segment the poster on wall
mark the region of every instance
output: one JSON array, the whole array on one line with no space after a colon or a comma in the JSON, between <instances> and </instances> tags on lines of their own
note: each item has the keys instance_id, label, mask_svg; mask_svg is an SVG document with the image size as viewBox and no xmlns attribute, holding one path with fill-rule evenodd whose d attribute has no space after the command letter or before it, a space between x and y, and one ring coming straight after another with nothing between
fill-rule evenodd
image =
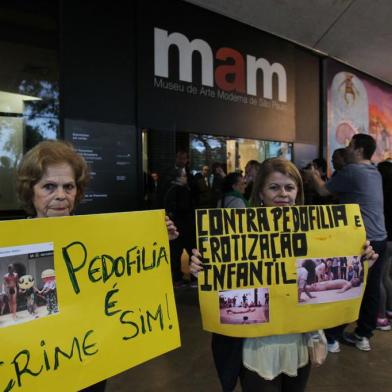
<instances>
[{"instance_id":1,"label":"poster on wall","mask_svg":"<svg viewBox=\"0 0 392 392\"><path fill-rule=\"evenodd\" d=\"M377 148L372 160L376 163L392 157L392 87L335 61L326 59L324 64L327 99L327 153L330 175L332 171L331 162L332 153L337 149L346 147L354 134L363 133L371 135L377 143Z\"/></svg>"}]
</instances>

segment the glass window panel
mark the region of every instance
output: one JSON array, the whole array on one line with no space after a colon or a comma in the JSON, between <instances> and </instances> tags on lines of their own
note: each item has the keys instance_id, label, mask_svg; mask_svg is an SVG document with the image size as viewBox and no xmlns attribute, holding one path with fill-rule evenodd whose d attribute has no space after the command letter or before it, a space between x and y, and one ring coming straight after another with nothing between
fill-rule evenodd
<instances>
[{"instance_id":1,"label":"glass window panel","mask_svg":"<svg viewBox=\"0 0 392 392\"><path fill-rule=\"evenodd\" d=\"M292 161L292 143L259 140L208 135L190 134L190 165L191 170L194 174L201 171L204 164L210 166L215 162L219 162L226 168L227 172L240 171L244 172L246 163L251 160L255 160L262 162L266 159L280 156Z\"/></svg>"},{"instance_id":2,"label":"glass window panel","mask_svg":"<svg viewBox=\"0 0 392 392\"><path fill-rule=\"evenodd\" d=\"M6 210L11 210L19 208L15 195L15 180L16 169L23 152L23 118L14 117L0 116L0 208Z\"/></svg>"},{"instance_id":3,"label":"glass window panel","mask_svg":"<svg viewBox=\"0 0 392 392\"><path fill-rule=\"evenodd\" d=\"M12 10L8 27L10 34L8 38L13 41L0 40L0 51L3 55L0 65L0 211L15 210L19 208L15 192L15 171L24 152L39 142L46 139L55 139L59 137L59 93L58 70L58 48L48 43L55 40L44 38L41 28L47 32L47 38L55 37L57 33L57 3L53 2L53 10L40 19L40 29L33 22L35 17L40 17L42 10L38 5L29 6L25 9L23 5L1 9L5 12Z\"/></svg>"}]
</instances>

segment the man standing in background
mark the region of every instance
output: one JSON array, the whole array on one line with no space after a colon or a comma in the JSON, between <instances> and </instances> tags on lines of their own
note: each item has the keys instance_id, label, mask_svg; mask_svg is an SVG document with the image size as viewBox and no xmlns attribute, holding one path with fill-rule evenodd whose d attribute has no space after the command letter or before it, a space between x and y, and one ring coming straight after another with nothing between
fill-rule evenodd
<instances>
[{"instance_id":1,"label":"man standing in background","mask_svg":"<svg viewBox=\"0 0 392 392\"><path fill-rule=\"evenodd\" d=\"M251 160L249 161L248 161L245 167L245 178L246 186L245 193L244 195L245 199L249 200L251 196L253 185L255 179L260 166L260 163L256 160Z\"/></svg>"},{"instance_id":2,"label":"man standing in background","mask_svg":"<svg viewBox=\"0 0 392 392\"><path fill-rule=\"evenodd\" d=\"M379 258L369 270L365 292L363 297L356 329L351 333L343 333L343 339L347 342L353 344L360 350L367 351L371 349L369 341L376 327L380 296L380 285L382 265L384 261L384 255L386 247L386 233L383 206L383 192L381 175L370 160L376 149L376 141L368 134L355 134L345 152L346 165L326 182L322 180L318 171L312 170L311 174L316 190L321 196L336 195L341 203L358 203L361 211L368 239L375 252L379 254ZM334 352L340 351L339 345L336 339L344 327L337 327L326 331L329 345L329 351Z\"/></svg>"}]
</instances>

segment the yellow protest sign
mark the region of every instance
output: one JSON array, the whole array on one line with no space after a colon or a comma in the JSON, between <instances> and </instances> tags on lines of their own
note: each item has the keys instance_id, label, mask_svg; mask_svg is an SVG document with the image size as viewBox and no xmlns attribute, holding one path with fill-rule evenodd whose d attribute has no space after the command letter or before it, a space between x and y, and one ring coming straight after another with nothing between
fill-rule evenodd
<instances>
[{"instance_id":1,"label":"yellow protest sign","mask_svg":"<svg viewBox=\"0 0 392 392\"><path fill-rule=\"evenodd\" d=\"M257 208L196 210L196 216L198 248L202 256L204 270L199 275L199 297L204 329L229 336L252 337L311 331L350 322L357 319L366 280L367 263L363 263L360 256L365 242L365 231L358 205L333 205L329 206L308 206Z\"/></svg>"},{"instance_id":2,"label":"yellow protest sign","mask_svg":"<svg viewBox=\"0 0 392 392\"><path fill-rule=\"evenodd\" d=\"M170 255L163 211L138 212L25 220L0 222L0 273L5 287L1 297L5 312L0 315L0 389L6 391L12 390L45 391L55 389L59 391L75 391L118 373L180 346L179 330L170 271ZM16 311L13 307L14 299L17 306Z\"/></svg>"}]
</instances>

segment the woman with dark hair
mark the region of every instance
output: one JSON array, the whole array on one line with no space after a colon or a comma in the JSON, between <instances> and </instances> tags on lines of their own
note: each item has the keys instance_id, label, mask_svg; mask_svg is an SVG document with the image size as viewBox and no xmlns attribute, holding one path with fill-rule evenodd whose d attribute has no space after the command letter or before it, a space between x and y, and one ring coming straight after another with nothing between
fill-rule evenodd
<instances>
[{"instance_id":1,"label":"woman with dark hair","mask_svg":"<svg viewBox=\"0 0 392 392\"><path fill-rule=\"evenodd\" d=\"M305 301L301 297L302 291L310 298L316 298L311 295L308 289L308 285L310 285L317 282L316 264L314 260L310 259L307 259L302 262L301 266L297 269L298 292L298 296L299 302Z\"/></svg>"},{"instance_id":2,"label":"woman with dark hair","mask_svg":"<svg viewBox=\"0 0 392 392\"><path fill-rule=\"evenodd\" d=\"M244 208L248 206L248 201L244 197L245 189L246 185L243 177L240 173L232 172L227 175L224 179L222 185L222 191L223 195L221 200L218 201L218 207L229 208Z\"/></svg>"}]
</instances>

